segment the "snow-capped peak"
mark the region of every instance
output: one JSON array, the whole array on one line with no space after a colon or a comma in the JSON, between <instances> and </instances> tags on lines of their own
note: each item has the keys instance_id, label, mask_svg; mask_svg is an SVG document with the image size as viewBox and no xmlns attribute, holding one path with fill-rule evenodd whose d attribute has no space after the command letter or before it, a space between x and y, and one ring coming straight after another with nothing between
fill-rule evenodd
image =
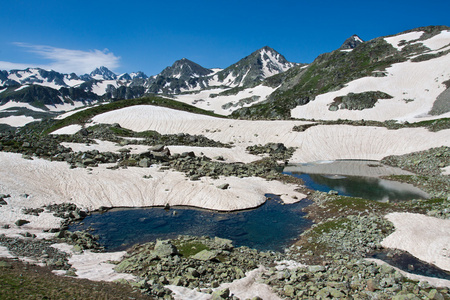
<instances>
[{"instance_id":1,"label":"snow-capped peak","mask_svg":"<svg viewBox=\"0 0 450 300\"><path fill-rule=\"evenodd\" d=\"M116 80L118 76L107 68L103 66L102 66L98 68L97 68L93 71L90 74L91 77L98 80Z\"/></svg>"}]
</instances>

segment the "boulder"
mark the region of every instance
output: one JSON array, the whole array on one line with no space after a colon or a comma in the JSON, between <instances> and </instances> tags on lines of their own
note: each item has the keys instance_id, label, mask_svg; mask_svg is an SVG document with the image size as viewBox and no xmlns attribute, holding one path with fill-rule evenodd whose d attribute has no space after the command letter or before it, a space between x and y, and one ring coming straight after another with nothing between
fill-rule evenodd
<instances>
[{"instance_id":1,"label":"boulder","mask_svg":"<svg viewBox=\"0 0 450 300\"><path fill-rule=\"evenodd\" d=\"M153 146L147 149L150 151L155 152L162 152L164 150L165 146L163 145L157 145Z\"/></svg>"},{"instance_id":2,"label":"boulder","mask_svg":"<svg viewBox=\"0 0 450 300\"><path fill-rule=\"evenodd\" d=\"M220 238L219 237L215 237L214 242L217 246L219 248L225 250L232 250L234 247L232 243L232 240Z\"/></svg>"},{"instance_id":3,"label":"boulder","mask_svg":"<svg viewBox=\"0 0 450 300\"><path fill-rule=\"evenodd\" d=\"M193 256L191 257L194 259L204 261L209 261L214 259L217 257L218 253L217 251L213 251L207 250L206 249L199 252Z\"/></svg>"},{"instance_id":4,"label":"boulder","mask_svg":"<svg viewBox=\"0 0 450 300\"><path fill-rule=\"evenodd\" d=\"M223 190L224 190L228 189L229 185L228 183L223 183L225 184L222 184L216 187Z\"/></svg>"},{"instance_id":5,"label":"boulder","mask_svg":"<svg viewBox=\"0 0 450 300\"><path fill-rule=\"evenodd\" d=\"M15 222L16 226L20 226L19 227L26 224L30 223L30 221L21 219L20 219Z\"/></svg>"},{"instance_id":6,"label":"boulder","mask_svg":"<svg viewBox=\"0 0 450 300\"><path fill-rule=\"evenodd\" d=\"M153 254L156 255L161 258L170 256L174 255L178 253L177 248L172 244L171 244L170 240L158 240L156 243L155 248L154 246Z\"/></svg>"},{"instance_id":7,"label":"boulder","mask_svg":"<svg viewBox=\"0 0 450 300\"><path fill-rule=\"evenodd\" d=\"M216 300L225 299L229 298L230 294L230 291L227 287L226 289L215 291L212 295L212 296L211 300Z\"/></svg>"}]
</instances>

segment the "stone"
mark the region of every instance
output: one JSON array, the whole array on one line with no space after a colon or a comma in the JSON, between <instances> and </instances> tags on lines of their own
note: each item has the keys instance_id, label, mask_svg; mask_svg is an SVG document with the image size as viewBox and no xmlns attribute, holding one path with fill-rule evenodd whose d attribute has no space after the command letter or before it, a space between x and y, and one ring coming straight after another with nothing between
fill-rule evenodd
<instances>
[{"instance_id":1,"label":"stone","mask_svg":"<svg viewBox=\"0 0 450 300\"><path fill-rule=\"evenodd\" d=\"M151 161L149 159L145 158L144 158L139 161L139 165L140 167L144 167L146 168L150 166L151 165Z\"/></svg>"},{"instance_id":2,"label":"stone","mask_svg":"<svg viewBox=\"0 0 450 300\"><path fill-rule=\"evenodd\" d=\"M184 279L180 276L178 276L172 280L171 283L172 285L179 286L183 286L184 284Z\"/></svg>"},{"instance_id":3,"label":"stone","mask_svg":"<svg viewBox=\"0 0 450 300\"><path fill-rule=\"evenodd\" d=\"M429 299L443 300L445 299L444 296L435 289L433 289L429 291L428 296Z\"/></svg>"},{"instance_id":4,"label":"stone","mask_svg":"<svg viewBox=\"0 0 450 300\"><path fill-rule=\"evenodd\" d=\"M161 258L171 256L177 254L178 252L175 246L171 244L172 243L168 240L157 240L155 247L153 251L153 254L156 255Z\"/></svg>"},{"instance_id":5,"label":"stone","mask_svg":"<svg viewBox=\"0 0 450 300\"><path fill-rule=\"evenodd\" d=\"M366 290L371 292L375 292L374 291L379 289L379 282L378 284L377 280L370 278L367 282Z\"/></svg>"},{"instance_id":6,"label":"stone","mask_svg":"<svg viewBox=\"0 0 450 300\"><path fill-rule=\"evenodd\" d=\"M218 254L217 251L213 251L207 250L205 249L192 256L193 259L204 261L208 261L212 260L216 258Z\"/></svg>"},{"instance_id":7,"label":"stone","mask_svg":"<svg viewBox=\"0 0 450 300\"><path fill-rule=\"evenodd\" d=\"M324 299L329 297L335 299L341 299L346 296L340 291L334 288L330 287L324 287L318 291L317 296L318 299Z\"/></svg>"},{"instance_id":8,"label":"stone","mask_svg":"<svg viewBox=\"0 0 450 300\"><path fill-rule=\"evenodd\" d=\"M8 203L2 198L0 198L0 205L7 205Z\"/></svg>"},{"instance_id":9,"label":"stone","mask_svg":"<svg viewBox=\"0 0 450 300\"><path fill-rule=\"evenodd\" d=\"M411 293L407 294L402 294L396 295L392 297L392 300L420 300L420 298L415 295Z\"/></svg>"},{"instance_id":10,"label":"stone","mask_svg":"<svg viewBox=\"0 0 450 300\"><path fill-rule=\"evenodd\" d=\"M187 270L188 277L189 276L196 278L200 276L200 274L197 270L197 269L190 267Z\"/></svg>"},{"instance_id":11,"label":"stone","mask_svg":"<svg viewBox=\"0 0 450 300\"><path fill-rule=\"evenodd\" d=\"M225 299L229 298L230 294L230 290L227 288L225 289L219 290L214 292L212 295L212 296L211 300L216 300Z\"/></svg>"},{"instance_id":12,"label":"stone","mask_svg":"<svg viewBox=\"0 0 450 300\"><path fill-rule=\"evenodd\" d=\"M223 183L225 184L222 184L216 187L223 190L224 190L228 189L229 185L228 183Z\"/></svg>"},{"instance_id":13,"label":"stone","mask_svg":"<svg viewBox=\"0 0 450 300\"><path fill-rule=\"evenodd\" d=\"M162 152L164 150L165 146L163 145L156 145L151 147L147 150L154 152Z\"/></svg>"},{"instance_id":14,"label":"stone","mask_svg":"<svg viewBox=\"0 0 450 300\"><path fill-rule=\"evenodd\" d=\"M30 221L21 219L20 219L16 221L15 224L15 225L20 227L20 226L30 223Z\"/></svg>"},{"instance_id":15,"label":"stone","mask_svg":"<svg viewBox=\"0 0 450 300\"><path fill-rule=\"evenodd\" d=\"M218 247L225 250L232 250L234 248L232 240L216 237L214 238L214 242L217 246Z\"/></svg>"},{"instance_id":16,"label":"stone","mask_svg":"<svg viewBox=\"0 0 450 300\"><path fill-rule=\"evenodd\" d=\"M325 272L326 268L324 266L318 265L314 265L312 266L308 266L308 271L312 273L323 272Z\"/></svg>"},{"instance_id":17,"label":"stone","mask_svg":"<svg viewBox=\"0 0 450 300\"><path fill-rule=\"evenodd\" d=\"M288 284L284 286L283 291L284 289L284 294L288 297L294 297L295 293L295 290L293 286Z\"/></svg>"}]
</instances>

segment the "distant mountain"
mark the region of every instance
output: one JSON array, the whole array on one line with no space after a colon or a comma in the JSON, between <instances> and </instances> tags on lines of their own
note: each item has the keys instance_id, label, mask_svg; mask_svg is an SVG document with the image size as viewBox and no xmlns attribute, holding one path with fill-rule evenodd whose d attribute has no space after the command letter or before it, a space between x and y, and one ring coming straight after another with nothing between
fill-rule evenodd
<instances>
[{"instance_id":1,"label":"distant mountain","mask_svg":"<svg viewBox=\"0 0 450 300\"><path fill-rule=\"evenodd\" d=\"M438 115L450 112L450 80L446 66L450 65L450 28L445 26L430 26L410 30L391 36L364 41L356 35L346 39L340 47L329 53L323 53L308 65L289 62L280 53L269 47L263 47L224 69L209 69L185 58L176 61L156 75L149 77L142 72L126 73L117 75L105 67L100 67L86 75L66 74L35 68L22 70L0 71L0 103L11 101L26 102L40 107L64 103L88 103L141 97L147 94L160 94L208 110L238 118L283 119L294 117L299 118L353 118L366 119L375 118L382 119L389 115L396 119L403 112L413 115ZM380 103L392 109L371 114L381 108Z\"/></svg>"},{"instance_id":2,"label":"distant mountain","mask_svg":"<svg viewBox=\"0 0 450 300\"><path fill-rule=\"evenodd\" d=\"M118 76L107 68L103 66L98 68L97 68L89 74L91 78L98 80L116 80Z\"/></svg>"},{"instance_id":3,"label":"distant mountain","mask_svg":"<svg viewBox=\"0 0 450 300\"><path fill-rule=\"evenodd\" d=\"M364 42L358 35L352 35L350 38L346 39L339 49L342 50L349 49L353 49Z\"/></svg>"},{"instance_id":4,"label":"distant mountain","mask_svg":"<svg viewBox=\"0 0 450 300\"><path fill-rule=\"evenodd\" d=\"M218 81L228 86L248 86L260 82L266 78L286 71L297 64L289 62L283 56L273 49L267 46L265 46L225 69L216 74Z\"/></svg>"},{"instance_id":5,"label":"distant mountain","mask_svg":"<svg viewBox=\"0 0 450 300\"><path fill-rule=\"evenodd\" d=\"M80 102L84 104L89 104L97 101L101 99L99 96L91 92L86 92L79 88L71 88L63 87L59 89L55 89L50 87L32 84L30 85L24 85L18 88L16 87L9 87L3 90L0 94L0 104L2 105L10 101L13 101L31 104L33 106L43 109L47 109L46 106L51 106L60 105L68 103L72 104L75 102Z\"/></svg>"},{"instance_id":6,"label":"distant mountain","mask_svg":"<svg viewBox=\"0 0 450 300\"><path fill-rule=\"evenodd\" d=\"M194 89L204 88L207 86L202 79L215 72L211 70L203 67L198 64L187 59L183 57L183 59L175 61L173 65L166 68L159 74L149 78L146 84L148 93L163 94L175 94Z\"/></svg>"},{"instance_id":7,"label":"distant mountain","mask_svg":"<svg viewBox=\"0 0 450 300\"><path fill-rule=\"evenodd\" d=\"M213 73L213 71L205 68L196 63L193 62L185 58L177 61L171 66L164 69L158 76L169 78L175 78L183 80L188 80L193 77L203 77Z\"/></svg>"},{"instance_id":8,"label":"distant mountain","mask_svg":"<svg viewBox=\"0 0 450 300\"><path fill-rule=\"evenodd\" d=\"M149 78L147 91L150 93L175 94L202 90L206 88L218 87L223 88L248 87L256 85L263 81L266 78L284 72L297 64L289 62L280 54L273 49L266 46L256 51L232 65L223 70L215 70L207 69L187 59L182 59L177 61L170 67L163 70L159 75Z\"/></svg>"}]
</instances>

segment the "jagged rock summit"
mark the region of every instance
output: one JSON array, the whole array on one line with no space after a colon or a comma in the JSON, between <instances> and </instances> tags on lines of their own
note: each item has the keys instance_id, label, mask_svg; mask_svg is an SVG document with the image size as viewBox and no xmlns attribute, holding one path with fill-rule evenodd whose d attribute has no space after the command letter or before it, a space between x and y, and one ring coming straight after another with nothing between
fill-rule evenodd
<instances>
[{"instance_id":1,"label":"jagged rock summit","mask_svg":"<svg viewBox=\"0 0 450 300\"><path fill-rule=\"evenodd\" d=\"M353 35L344 41L344 42L339 49L342 50L349 49L353 49L364 42L358 35L355 34Z\"/></svg>"},{"instance_id":2,"label":"jagged rock summit","mask_svg":"<svg viewBox=\"0 0 450 300\"><path fill-rule=\"evenodd\" d=\"M185 58L180 59L182 60L177 60L173 65L164 69L158 76L175 78L183 80L188 80L189 78L206 76L214 72L209 69L205 68L194 62Z\"/></svg>"},{"instance_id":3,"label":"jagged rock summit","mask_svg":"<svg viewBox=\"0 0 450 300\"><path fill-rule=\"evenodd\" d=\"M298 64L288 62L285 57L273 49L267 46L265 46L225 69L217 73L218 79L226 85L233 86L247 86L256 82L260 82L266 78L283 72Z\"/></svg>"},{"instance_id":4,"label":"jagged rock summit","mask_svg":"<svg viewBox=\"0 0 450 300\"><path fill-rule=\"evenodd\" d=\"M93 79L102 80L116 80L118 76L107 68L103 66L102 66L98 68L97 68L89 74Z\"/></svg>"}]
</instances>

